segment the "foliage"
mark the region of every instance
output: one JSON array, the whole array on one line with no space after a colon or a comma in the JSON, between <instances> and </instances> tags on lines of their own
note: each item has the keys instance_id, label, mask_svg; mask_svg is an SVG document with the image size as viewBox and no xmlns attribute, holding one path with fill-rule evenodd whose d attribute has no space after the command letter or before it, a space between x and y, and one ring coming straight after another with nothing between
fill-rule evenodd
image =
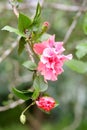
<instances>
[{"instance_id":1,"label":"foliage","mask_svg":"<svg viewBox=\"0 0 87 130\"><path fill-rule=\"evenodd\" d=\"M1 105L5 105L10 103L15 100L16 100L16 97L15 97L12 92L12 97L9 96L10 90L11 90L9 86L14 86L14 90L16 85L16 94L20 99L22 97L18 96L20 92L26 95L25 93L29 94L29 93L25 91L25 89L30 91L31 94L32 99L35 100L40 96L40 93L43 95L43 94L48 87L48 84L45 83L46 87L46 89L42 90L44 82L40 83L41 81L36 73L37 61L36 62L37 57L35 57L35 64L29 60L28 61L31 63L27 63L27 59L28 58L25 51L25 47L26 43L29 37L33 44L35 43L42 42L50 38L49 32L51 34L55 33L56 37L56 40L61 41L63 40L68 29L72 23L76 13L71 12L61 11L54 9L49 5L46 6L50 8L43 8L42 15L42 21L46 20L50 22L50 27L47 34L47 32L42 32L43 25L42 24L37 22L38 20L39 22L41 18L40 14L41 10L37 11L35 12L37 12L32 19L28 16L24 14L26 14L30 15L33 14L32 10L30 8L26 9L23 13L20 13L20 16L22 16L20 21L22 22L21 26L22 27L15 28L15 25L17 25L17 22L15 17L11 12L13 11L8 11L8 10L1 12L0 11L1 16L0 21L0 28L3 28L3 30L8 30L6 31L1 31L0 34L0 57L6 49L10 48L12 41L16 40L17 35L19 35L20 36L19 47L16 48L7 59L3 60L5 61L0 64L0 99ZM86 120L86 109L87 107L86 102L86 98L87 98L85 94L87 90L86 84L87 60L87 47L86 49L87 39L86 37L87 33L87 15L85 12L80 15L82 16L78 18L77 24L75 28L72 32L66 44L64 45L66 49L66 53L72 53L74 58L70 61L65 64L64 68L65 72L60 76L58 77L58 81L54 82L49 82L49 88L46 94L48 95L52 95L56 100L60 102L60 106L52 111L51 115L43 117L43 122L45 121L44 125L42 129L46 129L50 130L55 128L56 130L58 129L62 129L68 125L70 125L74 119L75 107L76 104L80 103L79 109L84 108L82 115L84 119L81 120L83 120L77 129L79 130L82 129L87 129ZM66 0L66 1L63 0L59 2L64 4L71 5L81 5L80 1L70 1ZM34 82L38 81L38 87L43 91L39 93L40 90L35 87L32 84L26 83L26 87L22 84L28 81L31 81L32 77ZM14 126L8 126L9 128L5 127L0 129L8 130L6 129L17 129L14 123ZM16 111L13 113L17 113L17 117L14 120L19 119L17 118L21 113L21 109L19 113L19 115ZM30 90L31 86L35 89L32 95L32 89L31 92ZM3 118L7 117L8 110L4 115L2 116ZM25 23L22 19L24 16L27 22ZM51 1L47 0L48 4L54 1ZM25 68L20 64L25 64L26 68ZM19 129L23 129L23 127L19 125ZM31 108L34 109L29 112L32 113L31 111L35 111L36 109ZM11 25L6 27L2 27L6 25ZM17 55L17 50L19 51L18 52L20 56ZM66 117L69 115L67 114L70 114L67 120ZM13 32L14 33L9 33L7 31ZM17 85L20 85L20 88L17 87ZM65 118L65 120L63 123L63 118ZM4 125L6 121L3 120ZM33 75L34 72L37 75ZM28 129L25 126L24 129ZM39 87L39 84L43 84L41 85ZM38 18L34 17L38 16ZM10 121L12 120L14 119L10 119ZM51 124L50 122L52 122L52 126ZM59 1L55 0L57 2ZM24 26L22 26L23 23ZM13 34L15 33L16 35ZM68 66L69 68L66 67ZM68 69L70 68L71 70ZM26 70L28 69L29 71ZM4 99L4 104L3 102ZM50 119L48 120L45 119ZM1 122L0 125L2 124Z\"/></svg>"}]
</instances>

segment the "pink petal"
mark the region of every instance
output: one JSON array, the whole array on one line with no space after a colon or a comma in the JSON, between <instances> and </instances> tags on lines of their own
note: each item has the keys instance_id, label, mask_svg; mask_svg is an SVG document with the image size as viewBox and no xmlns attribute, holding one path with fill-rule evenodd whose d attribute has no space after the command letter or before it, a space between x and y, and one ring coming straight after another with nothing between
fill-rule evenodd
<instances>
[{"instance_id":1,"label":"pink petal","mask_svg":"<svg viewBox=\"0 0 87 130\"><path fill-rule=\"evenodd\" d=\"M47 57L51 57L55 55L54 50L55 49L50 48L46 48L43 52L43 56Z\"/></svg>"},{"instance_id":2,"label":"pink petal","mask_svg":"<svg viewBox=\"0 0 87 130\"><path fill-rule=\"evenodd\" d=\"M61 61L64 62L68 60L71 60L72 58L72 54L68 54L70 55L61 55L60 58Z\"/></svg>"},{"instance_id":3,"label":"pink petal","mask_svg":"<svg viewBox=\"0 0 87 130\"><path fill-rule=\"evenodd\" d=\"M63 42L55 42L55 52L56 50L57 54L60 54L65 50L63 46Z\"/></svg>"},{"instance_id":4,"label":"pink petal","mask_svg":"<svg viewBox=\"0 0 87 130\"><path fill-rule=\"evenodd\" d=\"M36 54L40 54L41 55L42 54L44 49L47 47L46 42L42 42L44 43L38 43L34 44L33 49Z\"/></svg>"},{"instance_id":5,"label":"pink petal","mask_svg":"<svg viewBox=\"0 0 87 130\"><path fill-rule=\"evenodd\" d=\"M55 40L55 35L52 35L48 40L49 46L52 47L54 46Z\"/></svg>"}]
</instances>

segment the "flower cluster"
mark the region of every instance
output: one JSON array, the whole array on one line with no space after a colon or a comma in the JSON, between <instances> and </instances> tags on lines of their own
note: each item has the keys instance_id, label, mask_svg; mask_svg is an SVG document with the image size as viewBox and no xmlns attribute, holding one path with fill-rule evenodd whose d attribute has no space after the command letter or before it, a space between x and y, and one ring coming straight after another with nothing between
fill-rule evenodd
<instances>
[{"instance_id":1,"label":"flower cluster","mask_svg":"<svg viewBox=\"0 0 87 130\"><path fill-rule=\"evenodd\" d=\"M40 97L39 100L36 100L36 104L38 107L39 108L47 112L48 112L54 108L56 104L55 100L51 97L50 97L44 96L46 97Z\"/></svg>"},{"instance_id":2,"label":"flower cluster","mask_svg":"<svg viewBox=\"0 0 87 130\"><path fill-rule=\"evenodd\" d=\"M36 54L41 55L40 60L38 64L38 66L37 71L41 73L41 75L43 75L45 80L50 80L54 81L57 80L57 76L61 74L63 72L63 68L62 67L65 61L73 59L72 58L72 54L67 55L67 56L63 54L62 54L65 49L63 47L63 42L55 42L55 35L52 36L46 41L41 42L43 43L38 43L34 44L34 48L33 48Z\"/></svg>"}]
</instances>

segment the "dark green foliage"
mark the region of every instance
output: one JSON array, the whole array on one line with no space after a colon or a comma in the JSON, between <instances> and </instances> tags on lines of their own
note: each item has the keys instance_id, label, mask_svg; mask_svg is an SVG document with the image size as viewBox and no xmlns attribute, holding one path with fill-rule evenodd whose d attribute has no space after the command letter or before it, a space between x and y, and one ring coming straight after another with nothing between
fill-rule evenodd
<instances>
[{"instance_id":1,"label":"dark green foliage","mask_svg":"<svg viewBox=\"0 0 87 130\"><path fill-rule=\"evenodd\" d=\"M25 33L26 31L27 30L28 30L32 22L30 18L25 15L21 13L19 14L18 23L18 28L21 33Z\"/></svg>"},{"instance_id":2,"label":"dark green foliage","mask_svg":"<svg viewBox=\"0 0 87 130\"><path fill-rule=\"evenodd\" d=\"M23 66L27 68L27 69L31 71L36 70L37 66L34 62L30 61L25 61L23 64Z\"/></svg>"},{"instance_id":3,"label":"dark green foliage","mask_svg":"<svg viewBox=\"0 0 87 130\"><path fill-rule=\"evenodd\" d=\"M66 64L68 67L74 71L75 71L82 74L87 72L87 61L86 63L82 61L73 59L73 60L66 62Z\"/></svg>"},{"instance_id":4,"label":"dark green foliage","mask_svg":"<svg viewBox=\"0 0 87 130\"><path fill-rule=\"evenodd\" d=\"M12 90L15 95L21 99L26 100L27 100L31 99L33 92L31 91L21 91L17 89L14 87L13 86Z\"/></svg>"},{"instance_id":5,"label":"dark green foliage","mask_svg":"<svg viewBox=\"0 0 87 130\"><path fill-rule=\"evenodd\" d=\"M23 51L25 47L26 42L24 37L21 37L19 41L18 54L20 55Z\"/></svg>"},{"instance_id":6,"label":"dark green foliage","mask_svg":"<svg viewBox=\"0 0 87 130\"><path fill-rule=\"evenodd\" d=\"M39 75L40 76L36 76L34 80L33 87L37 90L41 92L42 92L46 91L48 87L48 83L45 82L43 76Z\"/></svg>"}]
</instances>

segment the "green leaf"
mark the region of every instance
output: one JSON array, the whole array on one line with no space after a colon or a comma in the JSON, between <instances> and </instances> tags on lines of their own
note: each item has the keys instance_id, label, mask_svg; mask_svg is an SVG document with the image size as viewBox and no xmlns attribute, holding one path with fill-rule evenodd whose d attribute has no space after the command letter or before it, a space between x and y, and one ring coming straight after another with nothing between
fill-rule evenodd
<instances>
[{"instance_id":1,"label":"green leaf","mask_svg":"<svg viewBox=\"0 0 87 130\"><path fill-rule=\"evenodd\" d=\"M48 87L48 85L44 80L43 76L39 75L40 76L36 76L33 83L33 87L39 91L42 92L46 91Z\"/></svg>"},{"instance_id":2,"label":"green leaf","mask_svg":"<svg viewBox=\"0 0 87 130\"><path fill-rule=\"evenodd\" d=\"M35 100L38 98L39 94L39 90L37 89L36 88L32 96L32 99Z\"/></svg>"},{"instance_id":3,"label":"green leaf","mask_svg":"<svg viewBox=\"0 0 87 130\"><path fill-rule=\"evenodd\" d=\"M30 18L25 15L21 13L19 15L18 24L18 28L20 32L24 33L26 30L27 28L28 30L32 22Z\"/></svg>"},{"instance_id":4,"label":"green leaf","mask_svg":"<svg viewBox=\"0 0 87 130\"><path fill-rule=\"evenodd\" d=\"M34 19L34 21L38 21L37 20L40 16L41 12L41 8L39 3L37 4L36 13Z\"/></svg>"},{"instance_id":5,"label":"green leaf","mask_svg":"<svg viewBox=\"0 0 87 130\"><path fill-rule=\"evenodd\" d=\"M37 66L34 62L30 61L27 61L23 63L23 66L30 70L31 71L36 70Z\"/></svg>"},{"instance_id":6,"label":"green leaf","mask_svg":"<svg viewBox=\"0 0 87 130\"><path fill-rule=\"evenodd\" d=\"M22 53L25 47L26 42L24 37L21 37L19 41L19 45L18 52L19 55Z\"/></svg>"},{"instance_id":7,"label":"green leaf","mask_svg":"<svg viewBox=\"0 0 87 130\"><path fill-rule=\"evenodd\" d=\"M33 92L31 91L21 91L17 89L14 87L13 86L12 90L15 95L21 99L26 100L31 99L31 98L33 94Z\"/></svg>"},{"instance_id":8,"label":"green leaf","mask_svg":"<svg viewBox=\"0 0 87 130\"><path fill-rule=\"evenodd\" d=\"M83 29L85 34L87 34L87 13L85 13L83 24Z\"/></svg>"},{"instance_id":9,"label":"green leaf","mask_svg":"<svg viewBox=\"0 0 87 130\"><path fill-rule=\"evenodd\" d=\"M87 42L79 44L76 46L77 52L76 50L76 55L79 59L86 55L87 53Z\"/></svg>"},{"instance_id":10,"label":"green leaf","mask_svg":"<svg viewBox=\"0 0 87 130\"><path fill-rule=\"evenodd\" d=\"M19 2L23 2L23 0L16 0Z\"/></svg>"},{"instance_id":11,"label":"green leaf","mask_svg":"<svg viewBox=\"0 0 87 130\"><path fill-rule=\"evenodd\" d=\"M6 27L2 28L2 30L6 30L7 31L12 32L20 36L25 37L25 35L20 32L19 31L19 30L9 26L4 26Z\"/></svg>"},{"instance_id":12,"label":"green leaf","mask_svg":"<svg viewBox=\"0 0 87 130\"><path fill-rule=\"evenodd\" d=\"M75 71L82 74L87 72L87 62L83 62L79 60L78 60L73 59L65 63L68 67L74 71Z\"/></svg>"},{"instance_id":13,"label":"green leaf","mask_svg":"<svg viewBox=\"0 0 87 130\"><path fill-rule=\"evenodd\" d=\"M41 9L39 2L37 5L36 11L32 24L34 30L37 30L37 25L38 27L40 23L40 19Z\"/></svg>"}]
</instances>

